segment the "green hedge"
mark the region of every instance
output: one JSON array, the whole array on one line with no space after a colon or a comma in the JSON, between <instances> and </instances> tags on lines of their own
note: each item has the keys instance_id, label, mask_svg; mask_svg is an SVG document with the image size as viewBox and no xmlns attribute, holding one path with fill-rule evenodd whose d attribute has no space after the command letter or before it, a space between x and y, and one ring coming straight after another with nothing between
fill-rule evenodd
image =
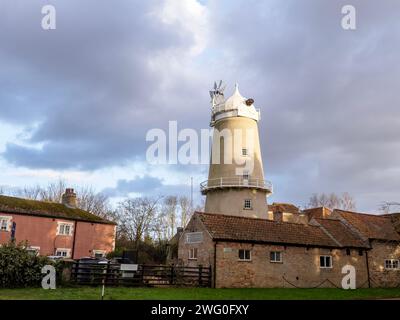
<instances>
[{"instance_id":1,"label":"green hedge","mask_svg":"<svg viewBox=\"0 0 400 320\"><path fill-rule=\"evenodd\" d=\"M7 288L25 287L34 286L36 287L41 285L41 280L45 275L41 273L41 270L44 265L53 265L55 264L46 257L36 256L26 250L27 244L23 243L19 244L10 243L0 246L0 287Z\"/></svg>"}]
</instances>

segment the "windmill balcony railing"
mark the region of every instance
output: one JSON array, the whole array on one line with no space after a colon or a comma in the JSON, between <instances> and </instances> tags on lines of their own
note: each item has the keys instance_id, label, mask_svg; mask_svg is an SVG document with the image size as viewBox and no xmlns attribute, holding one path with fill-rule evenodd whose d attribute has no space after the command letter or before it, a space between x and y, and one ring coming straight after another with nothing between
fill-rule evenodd
<instances>
[{"instance_id":1,"label":"windmill balcony railing","mask_svg":"<svg viewBox=\"0 0 400 320\"><path fill-rule=\"evenodd\" d=\"M225 104L221 104L213 106L212 110L212 114L214 115L219 113L231 111L237 110L237 108L229 108L231 109L226 108ZM260 109L258 108L256 108L256 110L259 114L260 113Z\"/></svg>"},{"instance_id":2,"label":"windmill balcony railing","mask_svg":"<svg viewBox=\"0 0 400 320\"><path fill-rule=\"evenodd\" d=\"M207 193L210 189L227 188L253 188L258 189L265 190L269 193L273 193L273 187L271 182L266 180L251 178L246 179L245 177L222 177L220 178L212 179L204 181L205 182L200 183L200 189L203 194Z\"/></svg>"}]
</instances>

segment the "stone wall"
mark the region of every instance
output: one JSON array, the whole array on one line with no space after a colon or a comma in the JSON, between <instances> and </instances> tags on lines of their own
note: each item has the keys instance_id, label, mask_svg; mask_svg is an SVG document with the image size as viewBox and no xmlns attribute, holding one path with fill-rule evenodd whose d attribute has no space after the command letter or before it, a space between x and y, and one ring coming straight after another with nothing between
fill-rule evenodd
<instances>
[{"instance_id":1,"label":"stone wall","mask_svg":"<svg viewBox=\"0 0 400 320\"><path fill-rule=\"evenodd\" d=\"M187 266L196 266L201 265L205 267L213 267L214 255L214 243L211 238L208 232L199 220L197 216L193 216L185 229L179 239L178 250L178 263ZM187 243L187 234L193 232L202 232L203 236L202 242L198 243ZM189 250L192 248L197 248L197 259L189 259Z\"/></svg>"},{"instance_id":2,"label":"stone wall","mask_svg":"<svg viewBox=\"0 0 400 320\"><path fill-rule=\"evenodd\" d=\"M400 259L400 243L371 241L372 250L364 251L359 255L359 249L350 249L350 255L347 255L346 249L331 249L302 247L230 242L214 242L196 215L191 220L179 239L178 252L179 264L190 266L197 266L212 267L213 281L216 276L215 285L220 288L237 287L268 287L291 288L295 286L303 288L341 286L341 282L344 276L341 272L343 266L350 264L356 268L356 278L357 288L368 288L367 255L372 287L392 287L400 285L400 270L386 270L384 264L386 259ZM320 268L319 263L320 255L332 255L333 268ZM200 243L187 243L186 235L192 232L202 232L203 238ZM251 261L239 261L238 249L251 249ZM270 251L282 251L282 263L270 262ZM190 248L198 248L197 259L189 259L189 252ZM214 251L215 245L217 249L216 254L217 260L215 273L214 266Z\"/></svg>"},{"instance_id":3,"label":"stone wall","mask_svg":"<svg viewBox=\"0 0 400 320\"><path fill-rule=\"evenodd\" d=\"M350 264L356 268L356 281L358 287L368 287L365 251L360 257L358 250L351 250L351 256L346 256L346 250L336 249L309 248L301 247L268 245L225 242L217 242L217 258L216 287L222 288L227 287L284 287L293 288L294 286L307 288L319 286L325 280L321 287L334 287L327 279L337 286L341 288L341 281L344 275L341 272L343 265ZM320 255L332 255L333 263L332 268L326 269L319 268L319 263ZM247 249L251 250L251 261L238 261L238 249ZM282 263L278 263L270 262L270 251L278 251L282 252Z\"/></svg>"},{"instance_id":4,"label":"stone wall","mask_svg":"<svg viewBox=\"0 0 400 320\"><path fill-rule=\"evenodd\" d=\"M389 270L385 269L385 259L395 259L400 260L400 244L393 242L372 240L371 242L372 250L368 251L369 270L370 268L371 286L374 287L393 287L400 286L400 269L394 270L393 269Z\"/></svg>"}]
</instances>

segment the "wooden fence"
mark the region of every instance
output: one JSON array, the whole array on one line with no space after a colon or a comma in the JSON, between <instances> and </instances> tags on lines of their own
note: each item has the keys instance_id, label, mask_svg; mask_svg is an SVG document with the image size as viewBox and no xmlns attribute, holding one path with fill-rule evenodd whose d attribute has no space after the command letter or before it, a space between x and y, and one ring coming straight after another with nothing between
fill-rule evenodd
<instances>
[{"instance_id":1,"label":"wooden fence","mask_svg":"<svg viewBox=\"0 0 400 320\"><path fill-rule=\"evenodd\" d=\"M99 264L89 263L82 263L76 262L72 265L71 276L71 282L81 285L100 285L104 284L110 286L181 286L204 287L211 287L211 267L201 267L203 266L194 267L167 265L138 265L137 271L127 271L121 270L121 265L114 263Z\"/></svg>"}]
</instances>

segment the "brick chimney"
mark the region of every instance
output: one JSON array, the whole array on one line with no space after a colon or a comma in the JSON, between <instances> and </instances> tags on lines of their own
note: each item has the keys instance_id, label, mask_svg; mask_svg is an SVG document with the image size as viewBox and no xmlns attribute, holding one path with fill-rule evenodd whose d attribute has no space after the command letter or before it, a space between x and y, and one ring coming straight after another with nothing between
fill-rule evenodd
<instances>
[{"instance_id":1,"label":"brick chimney","mask_svg":"<svg viewBox=\"0 0 400 320\"><path fill-rule=\"evenodd\" d=\"M283 212L279 211L275 211L273 214L273 217L274 221L279 222L283 222Z\"/></svg>"},{"instance_id":2,"label":"brick chimney","mask_svg":"<svg viewBox=\"0 0 400 320\"><path fill-rule=\"evenodd\" d=\"M77 198L73 188L67 188L65 192L62 196L62 204L63 204L68 207L72 208L76 208L77 206Z\"/></svg>"}]
</instances>

